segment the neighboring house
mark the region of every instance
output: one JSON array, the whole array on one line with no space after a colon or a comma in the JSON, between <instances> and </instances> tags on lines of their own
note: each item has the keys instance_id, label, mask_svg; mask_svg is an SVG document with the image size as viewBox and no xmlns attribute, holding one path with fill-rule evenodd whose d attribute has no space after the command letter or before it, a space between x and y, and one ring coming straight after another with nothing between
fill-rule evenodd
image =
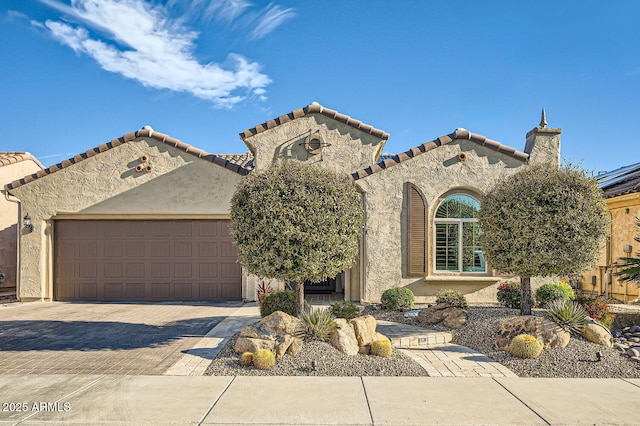
<instances>
[{"instance_id":1,"label":"neighboring house","mask_svg":"<svg viewBox=\"0 0 640 426\"><path fill-rule=\"evenodd\" d=\"M442 288L460 289L473 301L494 301L498 279L478 246L477 210L481 207L483 194L498 180L531 163L548 162L552 167L559 165L560 129L547 128L545 123L529 132L522 152L461 128L403 153L379 158L389 135L383 131L314 103L242 132L239 136L251 152L245 155L211 155L146 127L5 186L8 191L22 202L23 212L31 214L34 232L22 235L19 295L22 300L161 300L255 299L256 278L245 273L236 263L236 252L228 232L230 200L238 182L248 173L266 169L280 159L302 161L349 175L355 181L362 195L365 221L357 262L351 269L320 283L310 284L306 290L342 291L346 300L376 303L384 290L396 286L409 286L421 301L429 300Z\"/></svg>"},{"instance_id":2,"label":"neighboring house","mask_svg":"<svg viewBox=\"0 0 640 426\"><path fill-rule=\"evenodd\" d=\"M620 257L634 257L640 250L640 245L633 239L638 234L637 219L640 215L640 162L606 173L600 174L597 178L609 211L611 223L610 232L606 244L602 249L597 269L583 273L579 281L582 290L592 292L596 294L605 294L621 300L627 302L640 297L640 290L636 282L619 282L615 274L616 270L615 264Z\"/></svg>"},{"instance_id":3,"label":"neighboring house","mask_svg":"<svg viewBox=\"0 0 640 426\"><path fill-rule=\"evenodd\" d=\"M18 223L22 222L21 215L18 202L0 190L0 294L12 293L16 291L18 255ZM43 168L42 164L28 152L0 152L0 182L10 182L23 176L37 172Z\"/></svg>"}]
</instances>

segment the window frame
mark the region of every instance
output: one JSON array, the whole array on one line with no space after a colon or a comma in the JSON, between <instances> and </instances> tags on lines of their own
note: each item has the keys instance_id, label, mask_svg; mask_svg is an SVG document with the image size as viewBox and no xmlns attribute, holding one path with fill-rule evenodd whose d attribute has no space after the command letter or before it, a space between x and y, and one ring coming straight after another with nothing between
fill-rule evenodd
<instances>
[{"instance_id":1,"label":"window frame","mask_svg":"<svg viewBox=\"0 0 640 426\"><path fill-rule=\"evenodd\" d=\"M488 263L484 259L484 270L476 271L464 271L464 245L462 245L464 228L464 223L479 223L479 218L437 218L437 213L441 206L449 199L456 196L462 196L467 197L478 203L481 209L481 203L478 197L470 193L462 191L454 191L443 196L433 211L432 245L433 249L433 273L437 275L485 275L490 272ZM438 228L438 224L454 224L458 225L457 236L457 246L458 266L457 270L438 269L438 248L437 244Z\"/></svg>"}]
</instances>

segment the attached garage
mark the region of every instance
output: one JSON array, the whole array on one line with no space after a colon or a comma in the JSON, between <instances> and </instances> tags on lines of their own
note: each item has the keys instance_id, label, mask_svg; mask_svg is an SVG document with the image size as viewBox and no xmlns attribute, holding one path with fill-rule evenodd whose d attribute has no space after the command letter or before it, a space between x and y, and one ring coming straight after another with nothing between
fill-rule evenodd
<instances>
[{"instance_id":1,"label":"attached garage","mask_svg":"<svg viewBox=\"0 0 640 426\"><path fill-rule=\"evenodd\" d=\"M194 301L242 299L242 271L237 261L237 252L229 231L229 220L57 220L54 225L54 299L64 301L81 300L92 301Z\"/></svg>"}]
</instances>

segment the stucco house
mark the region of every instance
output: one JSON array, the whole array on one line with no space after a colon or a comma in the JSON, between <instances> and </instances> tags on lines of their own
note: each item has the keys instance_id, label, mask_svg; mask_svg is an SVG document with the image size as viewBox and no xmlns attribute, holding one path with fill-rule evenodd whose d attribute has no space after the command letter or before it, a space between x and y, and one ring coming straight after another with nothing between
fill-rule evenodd
<instances>
[{"instance_id":1,"label":"stucco house","mask_svg":"<svg viewBox=\"0 0 640 426\"><path fill-rule=\"evenodd\" d=\"M357 262L352 268L321 283L311 284L308 289L343 292L346 300L376 303L385 289L400 285L411 288L419 300L428 300L443 288L460 289L474 301L493 301L498 280L479 247L476 211L481 208L483 195L498 180L529 164L542 162L558 166L561 129L547 128L545 121L528 133L522 152L462 128L395 155L381 155L389 134L315 102L239 133L249 152L243 155L212 155L147 127L98 146L61 163L7 184L4 188L21 202L22 210L30 215L34 231L21 234L20 254L19 297L23 300L167 300L254 299L256 279L245 272L235 261L236 252L228 232L230 200L238 182L248 173L265 169L278 160L302 161L349 175L361 191L365 220Z\"/></svg>"},{"instance_id":2,"label":"stucco house","mask_svg":"<svg viewBox=\"0 0 640 426\"><path fill-rule=\"evenodd\" d=\"M620 257L634 257L640 248L634 238L638 234L637 219L640 215L640 163L635 163L597 176L599 185L608 208L611 222L609 232L605 246L601 250L599 262L596 269L582 273L579 281L581 290L598 294L605 294L623 301L627 302L640 298L640 289L635 282L620 282L615 274L617 270L615 265Z\"/></svg>"},{"instance_id":3,"label":"stucco house","mask_svg":"<svg viewBox=\"0 0 640 426\"><path fill-rule=\"evenodd\" d=\"M20 215L19 203L3 191L0 191L0 235L0 295L10 295L16 292L18 253L18 223ZM42 165L34 156L27 152L0 152L0 182L10 182L43 169Z\"/></svg>"}]
</instances>

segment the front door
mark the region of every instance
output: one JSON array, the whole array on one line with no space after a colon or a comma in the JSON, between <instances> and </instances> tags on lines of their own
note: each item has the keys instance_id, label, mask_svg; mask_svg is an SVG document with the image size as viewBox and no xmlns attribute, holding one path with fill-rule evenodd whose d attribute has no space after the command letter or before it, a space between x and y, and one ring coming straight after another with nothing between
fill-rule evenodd
<instances>
[{"instance_id":1,"label":"front door","mask_svg":"<svg viewBox=\"0 0 640 426\"><path fill-rule=\"evenodd\" d=\"M332 278L328 278L322 281L318 282L305 281L304 289L305 293L331 293L335 292L336 288L336 277Z\"/></svg>"}]
</instances>

